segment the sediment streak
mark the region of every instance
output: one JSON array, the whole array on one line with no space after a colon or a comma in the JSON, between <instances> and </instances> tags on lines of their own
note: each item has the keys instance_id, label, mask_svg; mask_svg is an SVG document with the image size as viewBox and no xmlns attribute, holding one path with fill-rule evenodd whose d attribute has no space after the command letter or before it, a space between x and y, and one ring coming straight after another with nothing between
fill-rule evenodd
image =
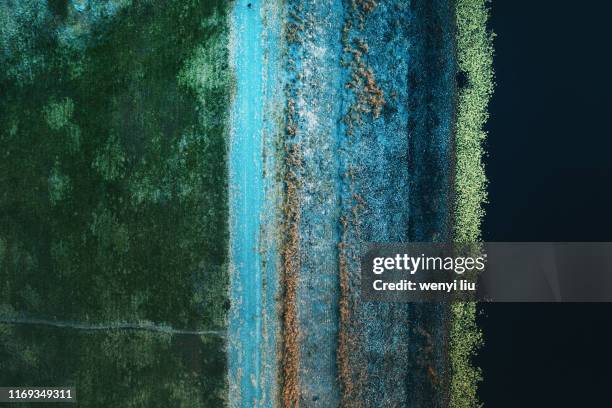
<instances>
[{"instance_id":1,"label":"sediment streak","mask_svg":"<svg viewBox=\"0 0 612 408\"><path fill-rule=\"evenodd\" d=\"M65 329L69 329L93 332L98 331L117 331L124 330L157 332L172 335L186 335L205 336L209 335L221 337L225 337L225 331L219 330L201 330L179 329L170 326L157 324L150 322L133 323L127 322L120 322L98 323L97 324L74 321L43 319L33 318L19 318L9 317L7 318L0 318L0 323L16 325L27 325L44 326Z\"/></svg>"}]
</instances>

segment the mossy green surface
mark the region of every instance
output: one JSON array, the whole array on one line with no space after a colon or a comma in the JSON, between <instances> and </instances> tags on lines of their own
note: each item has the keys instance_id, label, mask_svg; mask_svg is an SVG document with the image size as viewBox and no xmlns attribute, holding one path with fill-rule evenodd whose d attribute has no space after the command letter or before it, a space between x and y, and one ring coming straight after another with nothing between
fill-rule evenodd
<instances>
[{"instance_id":1,"label":"mossy green surface","mask_svg":"<svg viewBox=\"0 0 612 408\"><path fill-rule=\"evenodd\" d=\"M227 237L226 118L229 100L227 2L222 0L178 0L163 2L117 0L113 1L7 1L0 5L0 173L0 299L1 314L94 323L150 321L183 329L224 330L227 305ZM201 359L213 359L214 371L195 370L197 378L185 379L191 363L202 367L203 362L179 358L178 339L154 333L103 333L83 335L74 330L0 325L0 384L17 385L24 381L41 384L52 378L76 382L81 396L94 395L85 406L186 406L158 396L162 393L197 393L195 400L217 406L224 383L224 346L222 340L194 338ZM139 379L138 363L152 380L124 391L126 404L118 401L113 389ZM25 359L22 365L10 363L14 359ZM149 389L158 380L161 390Z\"/></svg>"},{"instance_id":2,"label":"mossy green surface","mask_svg":"<svg viewBox=\"0 0 612 408\"><path fill-rule=\"evenodd\" d=\"M484 213L483 206L486 200L486 188L487 182L483 163L485 132L483 128L488 116L487 106L493 91L494 80L492 63L493 55L492 34L486 29L489 12L486 0L456 0L457 49L458 69L465 75L466 83L459 91L457 106L456 135L456 172L455 186L456 196L454 238L458 243L476 243L481 237L481 224ZM451 373L450 408L470 408L480 406L477 396L477 387L481 379L481 372L472 362L473 354L482 342L482 335L476 323L476 303L459 303L451 305L452 319L450 329L450 357Z\"/></svg>"},{"instance_id":3,"label":"mossy green surface","mask_svg":"<svg viewBox=\"0 0 612 408\"><path fill-rule=\"evenodd\" d=\"M222 340L217 337L158 334L146 331L128 331L88 332L73 330L31 326L19 326L0 325L0 357L2 361L2 372L0 376L3 384L36 387L75 387L78 407L222 407L225 401L224 372L224 359L220 359L217 354L223 347ZM54 405L72 407L76 405L68 403ZM37 407L39 403L19 405Z\"/></svg>"}]
</instances>

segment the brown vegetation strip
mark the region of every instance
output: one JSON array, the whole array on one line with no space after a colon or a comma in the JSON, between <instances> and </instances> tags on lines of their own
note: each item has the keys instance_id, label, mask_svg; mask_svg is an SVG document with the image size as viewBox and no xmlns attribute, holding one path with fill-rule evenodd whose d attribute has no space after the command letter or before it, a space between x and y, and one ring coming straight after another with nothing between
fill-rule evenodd
<instances>
[{"instance_id":1,"label":"brown vegetation strip","mask_svg":"<svg viewBox=\"0 0 612 408\"><path fill-rule=\"evenodd\" d=\"M283 246L283 265L282 286L284 290L283 307L283 340L281 361L282 365L282 386L281 401L283 408L298 408L300 391L299 382L300 333L297 312L297 297L298 276L300 267L299 234L299 226L301 214L299 194L299 172L302 167L302 158L300 148L295 139L297 131L297 115L295 103L297 90L295 84L300 75L296 73L295 61L290 58L287 62L287 69L293 77L286 86L285 90L287 103L285 108L284 173L285 193L283 211L284 220L283 227L285 240ZM299 46L304 29L304 23L301 17L301 7L298 3L290 8L288 22L285 28L285 39L289 47Z\"/></svg>"},{"instance_id":2,"label":"brown vegetation strip","mask_svg":"<svg viewBox=\"0 0 612 408\"><path fill-rule=\"evenodd\" d=\"M296 295L297 289L297 277L300 263L299 256L299 227L300 215L298 191L298 179L295 169L301 167L301 158L299 148L295 145L288 148L286 159L287 166L285 175L286 191L285 203L284 207L286 239L283 251L284 272L283 276L284 298L283 329L283 359L282 363L283 379L282 401L284 407L297 407L299 400L299 378L298 374L299 362L299 329L297 317Z\"/></svg>"},{"instance_id":3,"label":"brown vegetation strip","mask_svg":"<svg viewBox=\"0 0 612 408\"><path fill-rule=\"evenodd\" d=\"M342 389L342 400L341 407L349 406L354 393L349 356L349 349L350 337L348 333L350 321L349 292L349 276L347 263L346 244L345 242L348 229L348 220L343 216L341 220L343 230L341 241L338 245L339 253L339 267L340 289L339 312L340 316L339 327L338 350L337 354L339 379Z\"/></svg>"}]
</instances>

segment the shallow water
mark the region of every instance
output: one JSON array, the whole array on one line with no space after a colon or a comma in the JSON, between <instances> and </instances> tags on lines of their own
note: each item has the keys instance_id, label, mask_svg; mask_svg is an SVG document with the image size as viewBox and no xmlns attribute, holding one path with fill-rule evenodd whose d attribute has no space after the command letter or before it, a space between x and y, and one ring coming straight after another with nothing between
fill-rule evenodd
<instances>
[{"instance_id":1,"label":"shallow water","mask_svg":"<svg viewBox=\"0 0 612 408\"><path fill-rule=\"evenodd\" d=\"M229 316L228 339L230 406L256 405L262 396L262 391L258 384L261 373L262 313L262 271L258 240L263 186L262 160L263 108L262 104L263 80L262 75L263 59L262 42L263 24L258 1L237 1L231 15L231 62L235 78L235 91L231 117L229 149L230 217L230 263L231 283L230 292L232 303Z\"/></svg>"}]
</instances>

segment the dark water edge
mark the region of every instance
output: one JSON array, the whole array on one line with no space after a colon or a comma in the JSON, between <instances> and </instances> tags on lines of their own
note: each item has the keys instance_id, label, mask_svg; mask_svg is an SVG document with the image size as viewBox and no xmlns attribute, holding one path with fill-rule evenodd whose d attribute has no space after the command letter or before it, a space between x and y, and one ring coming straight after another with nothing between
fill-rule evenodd
<instances>
[{"instance_id":1,"label":"dark water edge","mask_svg":"<svg viewBox=\"0 0 612 408\"><path fill-rule=\"evenodd\" d=\"M492 241L612 241L612 194L608 187L612 178L612 161L609 156L612 145L609 119L612 114L610 73L612 61L605 51L611 33L606 19L611 10L609 5L596 2L580 4L569 2L492 1L491 27L497 34L495 42L496 91L490 107L487 172L490 181L488 206L483 229L484 240ZM480 306L479 324L484 333L485 343L475 361L483 370L484 381L478 392L486 407L541 407L608 406L607 386L612 380L608 367L612 364L611 340L612 304L489 304Z\"/></svg>"}]
</instances>

